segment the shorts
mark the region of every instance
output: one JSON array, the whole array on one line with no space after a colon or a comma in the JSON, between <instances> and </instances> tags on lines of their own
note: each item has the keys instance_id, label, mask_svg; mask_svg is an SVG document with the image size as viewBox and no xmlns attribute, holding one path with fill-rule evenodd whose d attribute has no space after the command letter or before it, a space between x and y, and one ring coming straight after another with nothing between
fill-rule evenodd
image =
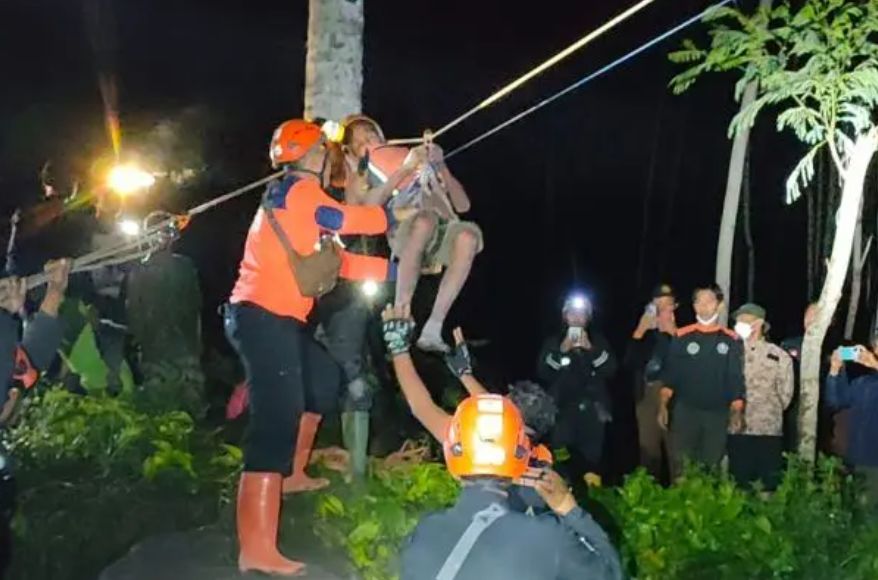
<instances>
[{"instance_id":1,"label":"shorts","mask_svg":"<svg viewBox=\"0 0 878 580\"><path fill-rule=\"evenodd\" d=\"M293 318L277 316L255 305L246 303L230 305L226 308L225 321L226 334L242 359L250 389L250 415L244 442L244 471L290 474L300 418L305 411L321 414L337 412L344 382L342 369L313 338L305 324Z\"/></svg>"},{"instance_id":2,"label":"shorts","mask_svg":"<svg viewBox=\"0 0 878 580\"><path fill-rule=\"evenodd\" d=\"M729 470L736 483L741 487L750 488L759 481L764 491L775 491L782 480L783 466L783 436L729 435L728 440Z\"/></svg>"},{"instance_id":3,"label":"shorts","mask_svg":"<svg viewBox=\"0 0 878 580\"><path fill-rule=\"evenodd\" d=\"M418 218L425 217L431 217L436 220L436 226L424 252L423 267L427 269L432 269L438 266L445 267L449 265L453 250L453 245L456 238L460 233L466 231L471 233L478 239L477 254L483 250L484 244L482 231L478 225L472 222L464 221L452 221L441 216L436 210L429 209L421 211L399 224L389 240L393 255L398 258L402 250L407 244L413 226Z\"/></svg>"}]
</instances>

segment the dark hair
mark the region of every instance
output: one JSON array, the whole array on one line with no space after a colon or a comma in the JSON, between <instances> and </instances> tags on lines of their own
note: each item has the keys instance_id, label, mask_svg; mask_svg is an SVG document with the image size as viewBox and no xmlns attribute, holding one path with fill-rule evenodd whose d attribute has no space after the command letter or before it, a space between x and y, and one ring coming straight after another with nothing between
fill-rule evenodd
<instances>
[{"instance_id":1,"label":"dark hair","mask_svg":"<svg viewBox=\"0 0 878 580\"><path fill-rule=\"evenodd\" d=\"M713 293L717 301L722 302L724 301L724 294L722 288L716 283L709 283L709 284L700 286L696 286L692 294L692 298L694 302L697 297L697 294L702 291L709 291Z\"/></svg>"},{"instance_id":2,"label":"dark hair","mask_svg":"<svg viewBox=\"0 0 878 580\"><path fill-rule=\"evenodd\" d=\"M530 438L533 443L537 443L551 431L555 423L557 412L556 404L550 395L536 383L529 381L518 381L509 386L508 397L519 410L526 427L531 431Z\"/></svg>"}]
</instances>

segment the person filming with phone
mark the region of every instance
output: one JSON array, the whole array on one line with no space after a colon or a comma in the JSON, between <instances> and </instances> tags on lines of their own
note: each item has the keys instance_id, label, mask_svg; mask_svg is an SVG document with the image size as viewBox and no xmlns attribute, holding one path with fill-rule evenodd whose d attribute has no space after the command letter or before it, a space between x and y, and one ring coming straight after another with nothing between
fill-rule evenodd
<instances>
[{"instance_id":1,"label":"person filming with phone","mask_svg":"<svg viewBox=\"0 0 878 580\"><path fill-rule=\"evenodd\" d=\"M591 328L593 309L591 301L583 294L572 294L565 301L562 312L565 330L563 335L550 337L543 345L538 364L538 378L555 399L559 410L553 440L554 447L566 447L570 453L571 478L578 480L589 473L600 474L600 470L606 425L613 420L607 382L616 371L617 361L606 339Z\"/></svg>"},{"instance_id":2,"label":"person filming with phone","mask_svg":"<svg viewBox=\"0 0 878 580\"><path fill-rule=\"evenodd\" d=\"M863 346L840 347L832 354L829 373L825 385L825 395L828 405L837 410L850 409L849 427L849 443L845 459L864 483L865 499L873 509L878 507L878 447L874 446L878 438L878 371L878 329L875 330L870 342L871 348ZM857 378L850 380L847 373L846 367L850 362L869 370Z\"/></svg>"}]
</instances>

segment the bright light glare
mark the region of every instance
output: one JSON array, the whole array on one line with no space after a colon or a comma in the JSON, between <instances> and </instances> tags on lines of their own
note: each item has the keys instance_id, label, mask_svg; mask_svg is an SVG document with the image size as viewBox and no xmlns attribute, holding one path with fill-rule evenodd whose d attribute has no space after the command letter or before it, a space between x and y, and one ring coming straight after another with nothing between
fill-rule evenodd
<instances>
[{"instance_id":1,"label":"bright light glare","mask_svg":"<svg viewBox=\"0 0 878 580\"><path fill-rule=\"evenodd\" d=\"M139 235L141 229L139 224L135 220L129 219L124 219L119 221L118 226L119 229L124 235L133 237Z\"/></svg>"},{"instance_id":2,"label":"bright light glare","mask_svg":"<svg viewBox=\"0 0 878 580\"><path fill-rule=\"evenodd\" d=\"M585 300L582 296L578 296L573 298L572 303L572 307L577 310L581 310L585 308L586 304Z\"/></svg>"},{"instance_id":3,"label":"bright light glare","mask_svg":"<svg viewBox=\"0 0 878 580\"><path fill-rule=\"evenodd\" d=\"M365 296L371 298L377 295L379 289L378 284L374 281L370 280L362 283L362 290Z\"/></svg>"},{"instance_id":4,"label":"bright light glare","mask_svg":"<svg viewBox=\"0 0 878 580\"><path fill-rule=\"evenodd\" d=\"M150 173L137 167L129 165L114 167L110 172L108 178L108 184L111 189L121 195L133 193L139 190L151 187L155 182L155 177Z\"/></svg>"}]
</instances>

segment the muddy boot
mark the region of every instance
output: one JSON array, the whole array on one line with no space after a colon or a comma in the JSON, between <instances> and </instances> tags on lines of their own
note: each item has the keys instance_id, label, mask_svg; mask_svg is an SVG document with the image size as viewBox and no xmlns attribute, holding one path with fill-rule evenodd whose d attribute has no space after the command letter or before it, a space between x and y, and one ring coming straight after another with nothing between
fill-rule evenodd
<instances>
[{"instance_id":1,"label":"muddy boot","mask_svg":"<svg viewBox=\"0 0 878 580\"><path fill-rule=\"evenodd\" d=\"M318 427L322 419L321 415L306 412L301 415L295 453L293 460L293 474L283 480L283 494L289 494L320 490L330 485L330 480L323 478L312 478L306 474L305 470L309 463Z\"/></svg>"},{"instance_id":2,"label":"muddy boot","mask_svg":"<svg viewBox=\"0 0 878 580\"><path fill-rule=\"evenodd\" d=\"M369 413L361 411L343 412L342 419L342 427L344 444L350 455L350 474L353 478L363 480L366 474L368 465Z\"/></svg>"},{"instance_id":3,"label":"muddy boot","mask_svg":"<svg viewBox=\"0 0 878 580\"><path fill-rule=\"evenodd\" d=\"M282 478L279 473L262 473L244 472L241 477L238 493L237 508L237 530L240 549L238 563L240 572L256 571L279 576L297 576L305 571L305 564L286 559L277 549L277 539L280 513Z\"/></svg>"}]
</instances>

